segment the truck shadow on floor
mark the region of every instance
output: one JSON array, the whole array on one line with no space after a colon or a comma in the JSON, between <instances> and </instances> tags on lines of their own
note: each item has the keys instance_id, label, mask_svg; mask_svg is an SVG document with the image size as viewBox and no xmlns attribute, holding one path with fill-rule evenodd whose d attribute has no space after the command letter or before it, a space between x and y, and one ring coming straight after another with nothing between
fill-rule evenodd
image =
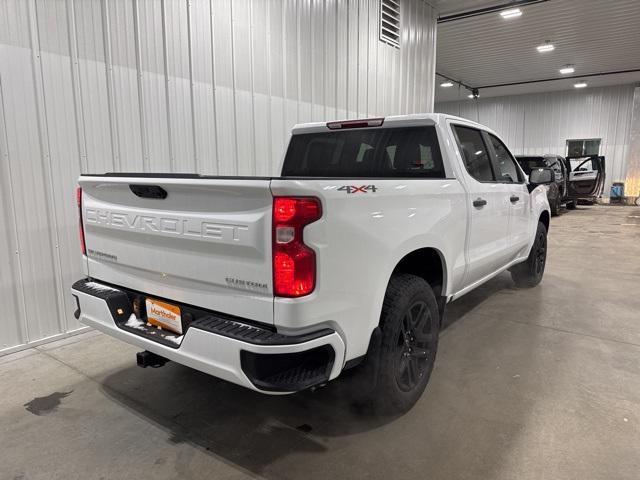
<instances>
[{"instance_id":1,"label":"truck shadow on floor","mask_svg":"<svg viewBox=\"0 0 640 480\"><path fill-rule=\"evenodd\" d=\"M430 415L437 416L439 411L433 405L446 404L447 398L429 398L425 401L424 396L437 397L443 390L427 388L422 400L406 418L373 414L365 408L355 407L348 394L348 374L314 392L309 391L287 396L265 396L169 361L165 367L158 369L141 369L136 366L116 371L101 381L101 390L114 401L167 431L171 442L185 442L250 472L274 478L283 478L274 472L274 463L290 464L290 457L309 454L326 462L337 452L331 451L336 440L341 445L354 439L334 440L338 437L367 434L384 442L394 440L382 433L393 422L403 422L403 437L412 438L405 428L415 429L418 436L430 422ZM444 334L451 325L469 314L497 291L514 287L507 276L500 276L451 305L444 326ZM306 477L323 476L321 471L308 471ZM457 442L452 437L447 443ZM349 469L348 461L342 468Z\"/></svg>"}]
</instances>

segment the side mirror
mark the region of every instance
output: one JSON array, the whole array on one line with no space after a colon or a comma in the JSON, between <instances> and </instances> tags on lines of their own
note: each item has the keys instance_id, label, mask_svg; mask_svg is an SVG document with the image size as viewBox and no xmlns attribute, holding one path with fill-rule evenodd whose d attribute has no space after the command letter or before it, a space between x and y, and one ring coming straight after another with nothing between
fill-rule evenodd
<instances>
[{"instance_id":1,"label":"side mirror","mask_svg":"<svg viewBox=\"0 0 640 480\"><path fill-rule=\"evenodd\" d=\"M534 188L539 185L544 185L553 183L555 175L552 169L547 167L541 168L533 168L529 175L529 184Z\"/></svg>"}]
</instances>

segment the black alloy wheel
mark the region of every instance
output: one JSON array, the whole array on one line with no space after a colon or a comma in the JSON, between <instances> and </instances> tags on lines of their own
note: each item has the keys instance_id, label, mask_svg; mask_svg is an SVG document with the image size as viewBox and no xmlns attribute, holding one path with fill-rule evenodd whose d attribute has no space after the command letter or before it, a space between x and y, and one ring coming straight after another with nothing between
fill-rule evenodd
<instances>
[{"instance_id":1,"label":"black alloy wheel","mask_svg":"<svg viewBox=\"0 0 640 480\"><path fill-rule=\"evenodd\" d=\"M534 241L527 260L514 266L510 270L512 278L517 286L523 288L530 288L539 284L543 277L546 264L547 250L547 229L543 223L539 221Z\"/></svg>"},{"instance_id":2,"label":"black alloy wheel","mask_svg":"<svg viewBox=\"0 0 640 480\"><path fill-rule=\"evenodd\" d=\"M417 301L408 308L403 317L398 337L397 348L396 380L399 388L404 392L409 392L417 387L428 370L430 365L429 359L432 354L433 333L431 329L432 323L429 309L424 301Z\"/></svg>"},{"instance_id":3,"label":"black alloy wheel","mask_svg":"<svg viewBox=\"0 0 640 480\"><path fill-rule=\"evenodd\" d=\"M534 270L536 276L541 276L543 275L546 263L547 243L547 237L545 232L538 230L536 239L534 247L536 248L535 255L535 259Z\"/></svg>"}]
</instances>

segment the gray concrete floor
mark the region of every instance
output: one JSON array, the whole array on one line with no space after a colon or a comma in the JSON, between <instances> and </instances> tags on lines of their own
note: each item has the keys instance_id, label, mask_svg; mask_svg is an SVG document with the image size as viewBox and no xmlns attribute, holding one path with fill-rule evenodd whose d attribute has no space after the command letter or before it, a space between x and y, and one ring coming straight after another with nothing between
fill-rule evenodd
<instances>
[{"instance_id":1,"label":"gray concrete floor","mask_svg":"<svg viewBox=\"0 0 640 480\"><path fill-rule=\"evenodd\" d=\"M506 273L451 305L442 335L436 367L426 392L412 411L399 418L370 417L351 408L338 381L317 392L284 397L262 396L173 363L157 370L135 367L135 348L94 332L0 358L0 479L270 478L483 479L640 479L640 208L583 206L552 220L547 271L539 288L517 291Z\"/></svg>"}]
</instances>

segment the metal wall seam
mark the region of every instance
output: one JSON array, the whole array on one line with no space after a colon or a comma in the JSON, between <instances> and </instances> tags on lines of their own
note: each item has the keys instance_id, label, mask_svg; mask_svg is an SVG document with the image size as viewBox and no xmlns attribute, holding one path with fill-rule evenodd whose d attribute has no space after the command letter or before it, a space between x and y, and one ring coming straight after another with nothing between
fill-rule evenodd
<instances>
[{"instance_id":1,"label":"metal wall seam","mask_svg":"<svg viewBox=\"0 0 640 480\"><path fill-rule=\"evenodd\" d=\"M236 83L235 60L235 42L234 31L233 8L233 0L229 0L230 12L230 42L231 64L233 99L233 106L232 110L233 114L234 134L233 153L234 151L234 174L238 175L238 136L237 107L237 94Z\"/></svg>"},{"instance_id":2,"label":"metal wall seam","mask_svg":"<svg viewBox=\"0 0 640 480\"><path fill-rule=\"evenodd\" d=\"M7 189L3 188L0 194L0 198L9 197L1 203L7 208L8 212L6 216L10 219L10 224L6 226L7 233L11 232L12 234L8 239L8 244L12 247L8 253L11 257L9 263L13 272L13 277L15 281L13 282L12 289L19 315L17 320L21 343L27 344L30 339L27 324L27 319L26 298L24 290L24 279L22 261L19 249L19 240L17 230L17 211L14 200L14 194L13 177L11 171L8 136L6 127L6 123L2 77L0 77L0 135L2 135L2 140L0 143L0 151L1 157L0 166L6 165L6 172L0 171L3 175L0 179L0 187L4 179L6 179ZM2 151L3 144L5 151Z\"/></svg>"},{"instance_id":3,"label":"metal wall seam","mask_svg":"<svg viewBox=\"0 0 640 480\"><path fill-rule=\"evenodd\" d=\"M150 170L150 165L148 145L147 130L145 108L145 102L143 80L144 70L143 70L141 46L140 29L139 0L132 0L133 12L134 38L134 44L136 63L137 79L138 101L140 124L140 134L141 148L143 156L143 171L146 172Z\"/></svg>"},{"instance_id":4,"label":"metal wall seam","mask_svg":"<svg viewBox=\"0 0 640 480\"><path fill-rule=\"evenodd\" d=\"M187 8L187 35L188 57L189 83L190 108L191 112L192 132L192 137L194 156L194 172L199 172L199 163L198 146L196 137L197 133L195 109L194 87L195 87L193 68L193 43L192 6L192 0L185 0Z\"/></svg>"},{"instance_id":5,"label":"metal wall seam","mask_svg":"<svg viewBox=\"0 0 640 480\"><path fill-rule=\"evenodd\" d=\"M101 8L103 32L103 36L107 90L109 117L111 138L113 157L114 170L118 171L122 169L120 161L121 155L118 129L117 124L117 109L115 97L113 71L109 14L107 6L108 0L101 0Z\"/></svg>"},{"instance_id":6,"label":"metal wall seam","mask_svg":"<svg viewBox=\"0 0 640 480\"><path fill-rule=\"evenodd\" d=\"M170 84L169 69L168 65L169 61L167 39L167 25L166 4L166 0L161 0L162 37L162 49L164 70L165 82L165 97L166 105L167 127L167 133L169 154L170 168L171 172L175 172L176 167L172 125L171 116L170 97L169 88Z\"/></svg>"},{"instance_id":7,"label":"metal wall seam","mask_svg":"<svg viewBox=\"0 0 640 480\"><path fill-rule=\"evenodd\" d=\"M72 87L72 93L74 100L75 123L77 132L79 159L79 168L81 172L87 171L88 167L85 124L83 112L79 67L78 54L78 48L76 31L75 0L66 0L67 19L68 29L68 39L70 56Z\"/></svg>"},{"instance_id":8,"label":"metal wall seam","mask_svg":"<svg viewBox=\"0 0 640 480\"><path fill-rule=\"evenodd\" d=\"M212 93L213 121L213 130L216 160L216 174L220 174L220 151L218 137L218 113L216 97L217 90L215 58L216 46L215 38L214 17L213 0L209 0L209 8L210 36L211 58Z\"/></svg>"},{"instance_id":9,"label":"metal wall seam","mask_svg":"<svg viewBox=\"0 0 640 480\"><path fill-rule=\"evenodd\" d=\"M267 69L266 73L267 81L268 110L270 116L272 111L272 89L271 66L271 9L272 3L268 2L266 8L266 25L268 26L266 36L266 53L267 51L266 62ZM273 164L273 154L272 123L270 119L267 122L268 157L268 174L271 174L275 168Z\"/></svg>"},{"instance_id":10,"label":"metal wall seam","mask_svg":"<svg viewBox=\"0 0 640 480\"><path fill-rule=\"evenodd\" d=\"M287 107L287 88L288 84L287 69L287 57L286 52L287 52L286 19L286 2L283 0L281 4L282 5L281 18L281 32L282 50L283 54L282 59L283 93L282 95L283 99L282 104L282 123L283 131L287 130L286 129Z\"/></svg>"},{"instance_id":11,"label":"metal wall seam","mask_svg":"<svg viewBox=\"0 0 640 480\"><path fill-rule=\"evenodd\" d=\"M255 123L256 113L255 106L256 102L256 98L254 80L254 64L255 60L254 55L254 46L253 42L254 38L254 29L253 8L254 2L253 0L249 0L249 48L250 52L249 57L249 69L250 91L252 100L251 107L251 129L252 147L251 174L255 176L257 167L256 162L256 145L257 141L256 130L256 121Z\"/></svg>"},{"instance_id":12,"label":"metal wall seam","mask_svg":"<svg viewBox=\"0 0 640 480\"><path fill-rule=\"evenodd\" d=\"M44 81L43 77L39 42L35 0L30 0L27 7L32 66L38 135L41 156L40 160L45 178L45 194L48 199L46 207L49 245L52 250L52 267L54 275L54 286L56 293L56 305L58 312L58 323L61 331L67 331L66 302L62 293L62 267L59 249L59 235L56 214L56 205L51 168L51 159L46 107L44 96Z\"/></svg>"}]
</instances>

